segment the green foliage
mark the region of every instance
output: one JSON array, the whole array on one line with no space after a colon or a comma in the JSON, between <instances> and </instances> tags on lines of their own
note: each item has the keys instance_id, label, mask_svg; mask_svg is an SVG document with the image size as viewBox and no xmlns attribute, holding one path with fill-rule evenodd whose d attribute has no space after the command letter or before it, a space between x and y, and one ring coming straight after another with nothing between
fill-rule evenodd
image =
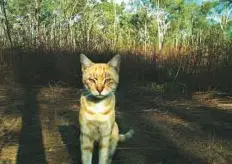
<instances>
[{"instance_id":1,"label":"green foliage","mask_svg":"<svg viewBox=\"0 0 232 164\"><path fill-rule=\"evenodd\" d=\"M227 45L231 39L231 20L231 16L226 17L226 11L231 11L231 3L228 1L205 1L200 4L192 3L190 1L180 0L170 1L172 0L133 0L128 3L123 3L119 4L114 1L98 1L82 0L78 1L70 0L65 1L59 0L35 0L31 1L27 0L12 0L6 1L6 5L1 5L2 9L4 7L7 14L1 18L7 17L9 21L7 22L8 26L0 26L1 36L0 42L5 43L9 38L4 27L7 27L12 41L15 45L29 47L41 45L46 45L46 47L69 47L74 49L87 50L91 50L98 49L103 50L108 49L112 50L119 49L134 49L143 47L143 51L148 52L148 47L156 48L160 41L161 36L164 40L162 43L165 54L165 49L189 46L196 50L199 49L199 45L208 47L207 43L215 42L215 36L220 35L220 40L216 40L218 46L225 42ZM165 26L159 21L164 21L166 25L170 24L165 33L158 35L162 28L158 26ZM161 11L167 13L168 18L159 15Z\"/></svg>"}]
</instances>

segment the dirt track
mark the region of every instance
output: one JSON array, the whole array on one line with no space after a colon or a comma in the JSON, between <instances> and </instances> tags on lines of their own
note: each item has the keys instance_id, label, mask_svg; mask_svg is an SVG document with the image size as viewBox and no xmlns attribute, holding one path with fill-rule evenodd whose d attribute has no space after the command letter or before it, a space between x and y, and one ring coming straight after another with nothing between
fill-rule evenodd
<instances>
[{"instance_id":1,"label":"dirt track","mask_svg":"<svg viewBox=\"0 0 232 164\"><path fill-rule=\"evenodd\" d=\"M232 146L231 142L232 134L232 106L231 108L232 100L228 95L220 98L203 93L188 97L186 96L170 94L158 94L143 85L136 84L133 86L127 86L121 87L117 93L118 102L117 105L117 119L122 133L132 128L136 131L135 135L133 139L119 145L113 163L118 164L220 164L232 164ZM1 86L1 108L4 112L1 117L4 130L0 139L0 159L4 161L11 161L18 164L65 164L80 163L80 157L78 133L78 105L80 93L80 89L58 86L54 86L26 87L18 85L13 86Z\"/></svg>"}]
</instances>

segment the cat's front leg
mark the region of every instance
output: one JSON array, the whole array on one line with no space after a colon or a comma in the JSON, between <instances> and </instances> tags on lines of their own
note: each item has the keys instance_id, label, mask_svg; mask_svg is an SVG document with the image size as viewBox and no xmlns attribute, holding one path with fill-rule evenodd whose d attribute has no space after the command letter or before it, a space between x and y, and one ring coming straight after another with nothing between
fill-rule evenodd
<instances>
[{"instance_id":1,"label":"cat's front leg","mask_svg":"<svg viewBox=\"0 0 232 164\"><path fill-rule=\"evenodd\" d=\"M110 144L109 146L110 142L110 135L108 136L102 137L100 141L99 148L99 164L110 164L109 161L109 154L110 156L109 152L110 154L109 150L110 152L109 148Z\"/></svg>"},{"instance_id":2,"label":"cat's front leg","mask_svg":"<svg viewBox=\"0 0 232 164\"><path fill-rule=\"evenodd\" d=\"M82 164L91 164L92 162L92 155L93 153L94 143L93 139L92 139L88 136L84 134L81 134L80 137L81 152Z\"/></svg>"}]
</instances>

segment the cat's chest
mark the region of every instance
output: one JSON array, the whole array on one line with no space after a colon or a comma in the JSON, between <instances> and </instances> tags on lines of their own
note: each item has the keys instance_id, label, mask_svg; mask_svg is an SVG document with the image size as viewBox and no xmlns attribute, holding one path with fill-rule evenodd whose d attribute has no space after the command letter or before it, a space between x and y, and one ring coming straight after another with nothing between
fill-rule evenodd
<instances>
[{"instance_id":1,"label":"cat's chest","mask_svg":"<svg viewBox=\"0 0 232 164\"><path fill-rule=\"evenodd\" d=\"M108 121L113 119L115 111L115 101L114 97L109 97L101 101L96 102L94 101L90 101L84 97L82 97L81 102L81 112L83 117L81 118L87 121L89 120L92 121L98 121L103 122Z\"/></svg>"},{"instance_id":2,"label":"cat's chest","mask_svg":"<svg viewBox=\"0 0 232 164\"><path fill-rule=\"evenodd\" d=\"M100 104L95 104L87 107L86 115L85 119L90 121L103 122L108 122L112 120L113 120L114 114L114 106L113 108L112 104L108 104L108 105L104 103L98 103Z\"/></svg>"},{"instance_id":3,"label":"cat's chest","mask_svg":"<svg viewBox=\"0 0 232 164\"><path fill-rule=\"evenodd\" d=\"M106 112L107 110L111 110L109 108L111 107L108 105L111 105L104 102L99 102L101 103L93 104L89 105L88 108L90 110L94 113L99 114Z\"/></svg>"}]
</instances>

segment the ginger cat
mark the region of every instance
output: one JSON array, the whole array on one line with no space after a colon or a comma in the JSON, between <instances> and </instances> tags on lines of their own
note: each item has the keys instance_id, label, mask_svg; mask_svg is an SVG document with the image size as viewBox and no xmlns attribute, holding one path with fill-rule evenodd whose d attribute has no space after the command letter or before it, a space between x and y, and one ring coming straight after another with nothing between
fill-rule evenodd
<instances>
[{"instance_id":1,"label":"ginger cat","mask_svg":"<svg viewBox=\"0 0 232 164\"><path fill-rule=\"evenodd\" d=\"M111 164L113 155L116 149L118 141L123 141L133 136L134 132L135 131L131 130L125 134L119 134L118 124L115 121L115 105L116 101L114 93L116 89L119 79L120 55L117 55L111 59L108 63L94 63L87 58L84 54L80 54L80 58L82 70L82 79L85 89L81 96L80 103L79 124L80 122L80 136L81 152L82 164L91 164L94 145L94 141L99 143L99 164Z\"/></svg>"}]
</instances>

